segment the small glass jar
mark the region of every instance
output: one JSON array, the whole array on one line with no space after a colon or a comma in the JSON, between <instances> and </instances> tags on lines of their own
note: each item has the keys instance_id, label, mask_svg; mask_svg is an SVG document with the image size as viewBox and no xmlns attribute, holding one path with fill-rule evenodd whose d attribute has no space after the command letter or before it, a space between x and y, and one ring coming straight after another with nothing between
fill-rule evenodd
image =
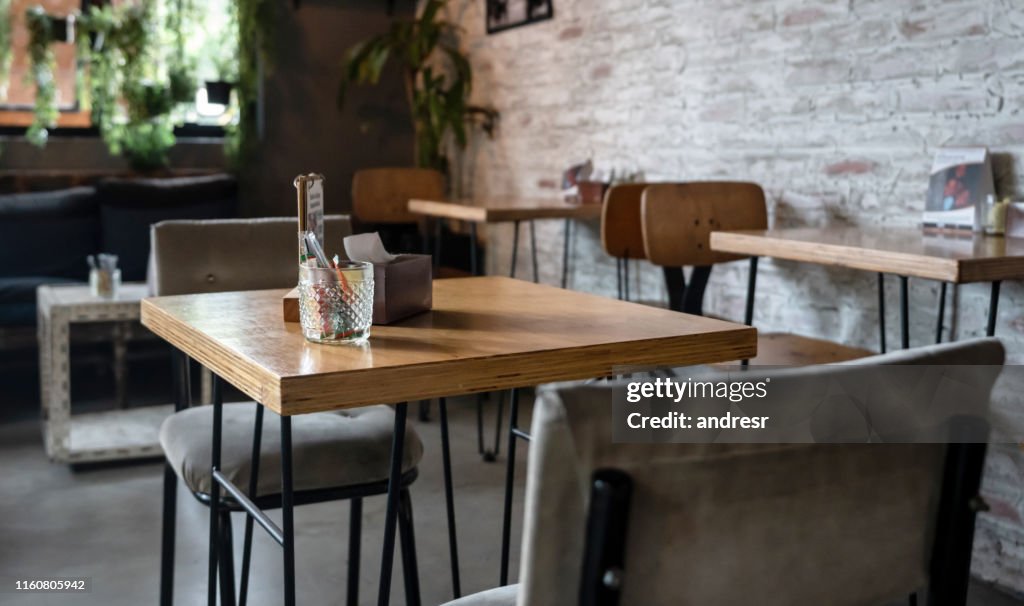
<instances>
[{"instance_id":1,"label":"small glass jar","mask_svg":"<svg viewBox=\"0 0 1024 606\"><path fill-rule=\"evenodd\" d=\"M92 296L101 298L112 299L117 299L119 292L119 288L121 284L121 269L108 270L100 269L91 269L89 275L89 283Z\"/></svg>"},{"instance_id":2,"label":"small glass jar","mask_svg":"<svg viewBox=\"0 0 1024 606\"><path fill-rule=\"evenodd\" d=\"M980 204L976 211L976 230L988 235L1004 235L1006 224L1006 213L1008 205L1005 200L1003 201L998 200L992 194L986 196L985 200Z\"/></svg>"},{"instance_id":3,"label":"small glass jar","mask_svg":"<svg viewBox=\"0 0 1024 606\"><path fill-rule=\"evenodd\" d=\"M299 298L300 322L303 334L307 340L318 343L332 344L359 343L368 339L371 329L374 294L373 265L365 262L342 261L337 269L312 268L300 265L298 290Z\"/></svg>"}]
</instances>

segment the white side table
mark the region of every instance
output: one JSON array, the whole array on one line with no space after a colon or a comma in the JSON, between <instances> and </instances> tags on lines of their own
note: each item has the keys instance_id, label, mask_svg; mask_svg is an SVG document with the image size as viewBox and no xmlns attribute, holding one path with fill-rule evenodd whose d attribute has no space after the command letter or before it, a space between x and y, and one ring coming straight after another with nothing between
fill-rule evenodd
<instances>
[{"instance_id":1,"label":"white side table","mask_svg":"<svg viewBox=\"0 0 1024 606\"><path fill-rule=\"evenodd\" d=\"M38 333L44 440L48 456L54 461L70 463L92 462L161 456L158 438L159 425L173 410L173 404L71 415L69 327L72 323L138 321L140 317L140 301L149 294L145 283L125 283L120 286L118 299L93 298L87 285L61 285L39 286L37 292Z\"/></svg>"}]
</instances>

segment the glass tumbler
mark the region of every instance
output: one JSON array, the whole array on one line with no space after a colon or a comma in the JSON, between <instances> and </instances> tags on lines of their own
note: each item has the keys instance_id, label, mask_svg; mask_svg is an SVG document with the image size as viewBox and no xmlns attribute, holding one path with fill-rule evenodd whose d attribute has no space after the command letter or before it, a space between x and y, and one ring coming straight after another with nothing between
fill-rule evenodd
<instances>
[{"instance_id":1,"label":"glass tumbler","mask_svg":"<svg viewBox=\"0 0 1024 606\"><path fill-rule=\"evenodd\" d=\"M298 292L299 296L300 322L304 337L311 342L330 344L359 343L366 340L370 334L374 294L373 267L371 263L342 261L336 269L313 268L300 266Z\"/></svg>"},{"instance_id":2,"label":"glass tumbler","mask_svg":"<svg viewBox=\"0 0 1024 606\"><path fill-rule=\"evenodd\" d=\"M121 282L121 269L110 270L96 269L91 269L89 275L89 280L90 290L93 297L112 299L117 299Z\"/></svg>"}]
</instances>

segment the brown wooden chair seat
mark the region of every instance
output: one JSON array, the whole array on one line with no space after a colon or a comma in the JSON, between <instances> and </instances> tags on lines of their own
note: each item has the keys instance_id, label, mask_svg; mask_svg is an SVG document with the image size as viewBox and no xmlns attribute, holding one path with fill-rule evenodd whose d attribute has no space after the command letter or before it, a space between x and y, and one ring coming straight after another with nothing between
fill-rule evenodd
<instances>
[{"instance_id":1,"label":"brown wooden chair seat","mask_svg":"<svg viewBox=\"0 0 1024 606\"><path fill-rule=\"evenodd\" d=\"M745 323L752 326L757 265L757 258L718 252L710 248L710 232L719 230L767 229L767 209L763 190L758 184L739 182L692 182L671 184L648 184L641 192L641 223L646 259L664 269L671 309L701 315L706 284L714 265L748 258L750 262ZM758 356L750 362L759 365L809 365L846 361L872 355L870 351L839 344L825 340L784 333L759 335ZM693 267L688 285L683 272L683 266Z\"/></svg>"}]
</instances>

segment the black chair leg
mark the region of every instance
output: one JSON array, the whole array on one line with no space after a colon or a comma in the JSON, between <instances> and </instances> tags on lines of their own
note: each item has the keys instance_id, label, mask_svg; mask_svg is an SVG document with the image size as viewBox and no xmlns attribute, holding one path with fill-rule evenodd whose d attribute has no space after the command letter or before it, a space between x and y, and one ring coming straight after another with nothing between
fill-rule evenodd
<instances>
[{"instance_id":1,"label":"black chair leg","mask_svg":"<svg viewBox=\"0 0 1024 606\"><path fill-rule=\"evenodd\" d=\"M360 579L359 577L360 565L362 506L362 498L355 498L350 500L350 520L347 587L347 606L358 606L358 599Z\"/></svg>"},{"instance_id":2,"label":"black chair leg","mask_svg":"<svg viewBox=\"0 0 1024 606\"><path fill-rule=\"evenodd\" d=\"M420 422L425 423L430 422L430 412L431 400L421 400L419 404L418 413L418 418Z\"/></svg>"},{"instance_id":3,"label":"black chair leg","mask_svg":"<svg viewBox=\"0 0 1024 606\"><path fill-rule=\"evenodd\" d=\"M233 540L232 525L229 510L221 509L219 522L220 528L220 551L218 560L220 569L219 573L220 583L221 606L235 606L235 590L233 564Z\"/></svg>"},{"instance_id":4,"label":"black chair leg","mask_svg":"<svg viewBox=\"0 0 1024 606\"><path fill-rule=\"evenodd\" d=\"M676 311L682 311L683 307L683 299L686 288L686 282L682 267L663 267L663 271L665 279L669 302L669 309Z\"/></svg>"},{"instance_id":5,"label":"black chair leg","mask_svg":"<svg viewBox=\"0 0 1024 606\"><path fill-rule=\"evenodd\" d=\"M400 495L398 520L403 564L403 574L407 606L420 606L421 602L414 534L411 497L408 490L402 490Z\"/></svg>"},{"instance_id":6,"label":"black chair leg","mask_svg":"<svg viewBox=\"0 0 1024 606\"><path fill-rule=\"evenodd\" d=\"M703 302L705 290L712 270L712 266L695 266L691 273L690 279L685 288L684 299L682 305L682 309L684 313L699 315L703 315Z\"/></svg>"},{"instance_id":7,"label":"black chair leg","mask_svg":"<svg viewBox=\"0 0 1024 606\"><path fill-rule=\"evenodd\" d=\"M517 437L514 432L518 429L518 390L514 387L510 392L510 417L508 455L507 465L502 526L502 539L500 559L499 586L509 585L509 565L511 534L511 522L515 468L516 446Z\"/></svg>"},{"instance_id":8,"label":"black chair leg","mask_svg":"<svg viewBox=\"0 0 1024 606\"><path fill-rule=\"evenodd\" d=\"M160 606L173 606L173 594L175 555L177 475L171 465L166 463L164 471L162 535L161 569L160 588Z\"/></svg>"},{"instance_id":9,"label":"black chair leg","mask_svg":"<svg viewBox=\"0 0 1024 606\"><path fill-rule=\"evenodd\" d=\"M256 496L258 484L264 409L263 405L256 405L253 440L251 455L251 471L247 495L251 498ZM245 521L243 543L243 554L241 567L239 591L239 606L246 606L248 594L248 586L252 546L253 529L254 520L252 516L247 515Z\"/></svg>"}]
</instances>

